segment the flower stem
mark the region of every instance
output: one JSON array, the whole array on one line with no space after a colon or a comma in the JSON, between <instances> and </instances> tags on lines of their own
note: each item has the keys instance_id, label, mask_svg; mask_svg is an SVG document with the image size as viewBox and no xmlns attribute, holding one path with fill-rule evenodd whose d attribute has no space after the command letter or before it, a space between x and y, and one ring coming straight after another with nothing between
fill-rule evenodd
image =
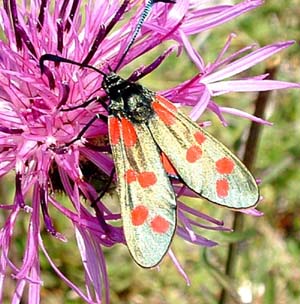
<instances>
[{"instance_id":1,"label":"flower stem","mask_svg":"<svg viewBox=\"0 0 300 304\"><path fill-rule=\"evenodd\" d=\"M260 136L262 129L262 125L252 122L246 143L245 147L245 151L243 157L243 162L250 171L253 171L254 166L258 149L258 144ZM235 274L235 268L239 254L239 242L234 242L229 244L226 263L225 274L230 280L234 280ZM263 91L259 93L255 102L255 108L254 115L264 119L266 107L270 96L270 91ZM235 212L233 222L233 227L232 227L235 232L242 231L244 224L244 217L243 213ZM220 295L219 304L230 303L230 298L227 290L223 288ZM265 69L267 74L269 74L268 79L274 79L276 73L278 69L278 64Z\"/></svg>"}]
</instances>

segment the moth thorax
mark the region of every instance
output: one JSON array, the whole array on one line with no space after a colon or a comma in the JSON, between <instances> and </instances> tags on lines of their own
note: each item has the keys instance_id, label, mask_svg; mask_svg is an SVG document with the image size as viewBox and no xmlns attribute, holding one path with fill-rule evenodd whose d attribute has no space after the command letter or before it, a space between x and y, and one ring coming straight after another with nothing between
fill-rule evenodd
<instances>
[{"instance_id":1,"label":"moth thorax","mask_svg":"<svg viewBox=\"0 0 300 304\"><path fill-rule=\"evenodd\" d=\"M126 111L124 111L125 116L126 116L132 121L136 123L146 123L153 115L153 110L151 106L152 100L153 99L143 95L132 95L131 97L127 99L127 102L125 107Z\"/></svg>"},{"instance_id":2,"label":"moth thorax","mask_svg":"<svg viewBox=\"0 0 300 304\"><path fill-rule=\"evenodd\" d=\"M154 96L153 92L136 83L125 80L119 76L113 73L111 73L105 77L103 83L103 87L109 97L110 101L109 108L109 113L117 117L126 117L130 120L135 123L145 123L152 117L154 113L152 107L152 103Z\"/></svg>"}]
</instances>

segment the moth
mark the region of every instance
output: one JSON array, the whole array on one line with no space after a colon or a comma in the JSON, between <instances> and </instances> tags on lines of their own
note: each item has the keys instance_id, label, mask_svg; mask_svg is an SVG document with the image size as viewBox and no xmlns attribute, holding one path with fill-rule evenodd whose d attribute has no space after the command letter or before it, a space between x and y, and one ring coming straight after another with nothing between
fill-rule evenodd
<instances>
[{"instance_id":1,"label":"moth","mask_svg":"<svg viewBox=\"0 0 300 304\"><path fill-rule=\"evenodd\" d=\"M108 96L109 102L107 109L108 113L108 126L112 157L115 164L124 233L129 250L136 263L143 267L148 268L156 266L162 259L167 252L176 229L176 197L169 176L175 176L196 193L210 201L219 205L235 209L240 209L254 207L259 199L259 193L256 181L240 160L222 144L180 111L174 104L162 96L138 84L124 79L114 72L107 74L91 66L82 64L56 55L46 54L40 57L40 66L42 71L46 60L69 63L94 69L99 72L103 77L102 87ZM148 9L155 1L149 0ZM175 2L166 0L161 2L171 3ZM135 37L139 29L134 32ZM141 27L141 21L137 27Z\"/></svg>"},{"instance_id":2,"label":"moth","mask_svg":"<svg viewBox=\"0 0 300 304\"><path fill-rule=\"evenodd\" d=\"M129 250L135 261L143 267L153 267L159 263L168 249L176 229L176 198L168 175L178 176L183 183L195 192L213 203L235 209L249 208L255 206L259 199L259 193L256 181L240 160L226 147L194 122L164 97L136 83L129 82L113 72L104 77L102 85L110 100L108 111L108 120L109 138L116 170L124 231Z\"/></svg>"}]
</instances>

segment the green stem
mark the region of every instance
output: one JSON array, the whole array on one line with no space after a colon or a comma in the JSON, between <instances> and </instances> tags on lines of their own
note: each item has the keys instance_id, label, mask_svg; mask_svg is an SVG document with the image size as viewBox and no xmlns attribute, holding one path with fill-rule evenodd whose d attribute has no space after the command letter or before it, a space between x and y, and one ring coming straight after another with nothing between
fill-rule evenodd
<instances>
[{"instance_id":1,"label":"green stem","mask_svg":"<svg viewBox=\"0 0 300 304\"><path fill-rule=\"evenodd\" d=\"M260 136L263 126L252 121L248 137L246 142L244 155L243 158L243 162L250 171L253 171L254 166L258 149L258 144ZM235 267L237 263L239 244L239 242L229 244L226 263L225 273L228 278L234 280L235 274ZM270 94L270 91L264 91L259 93L255 102L255 110L254 115L263 119L265 115L265 111ZM233 222L233 227L232 227L235 232L243 230L244 220L243 213L235 212ZM223 288L220 295L219 304L223 304L230 303L229 293ZM265 70L269 75L268 79L273 79L277 71L278 66L274 66Z\"/></svg>"}]
</instances>

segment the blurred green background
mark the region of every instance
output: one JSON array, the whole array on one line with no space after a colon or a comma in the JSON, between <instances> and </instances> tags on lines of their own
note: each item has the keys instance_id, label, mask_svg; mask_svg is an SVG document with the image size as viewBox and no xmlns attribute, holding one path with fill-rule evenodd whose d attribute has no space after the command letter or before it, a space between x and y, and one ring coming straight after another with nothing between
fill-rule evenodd
<instances>
[{"instance_id":1,"label":"blurred green background","mask_svg":"<svg viewBox=\"0 0 300 304\"><path fill-rule=\"evenodd\" d=\"M104 250L106 258L111 287L111 303L151 303L155 304L166 303L194 304L205 303L218 303L222 287L228 286L241 297L241 303L300 303L300 221L298 213L300 209L300 115L299 90L281 90L270 94L265 118L274 123L274 127L264 127L257 151L257 158L254 172L255 176L262 179L261 192L264 199L258 207L265 215L261 217L244 216L245 223L243 232L226 233L201 231L202 235L218 242L219 246L207 250L187 243L175 236L172 248L191 280L191 286L187 286L183 278L178 273L168 257L164 259L159 271L139 268L131 259L126 247L120 245ZM229 23L192 39L207 63L214 61L231 31L239 35L233 40L230 52L254 43L261 46L274 42L293 39L297 41L295 45L250 71L252 75L264 72L267 67L279 64L276 79L300 82L299 66L300 50L298 43L300 36L300 0L269 0L261 7ZM74 239L73 227L54 210L50 210L57 229L69 239L69 243L62 243L44 233L44 240L51 256L63 272L74 282L84 284L84 275ZM140 82L154 90L169 88L194 75L196 71L186 55L179 59L171 55L158 69ZM211 120L214 125L208 129L217 138L238 153L243 148L243 142L250 125L249 121L230 116L225 116L230 124L225 130L212 113L206 112L200 120ZM58 279L41 254L42 277L44 284L42 291L42 303L81 303L83 302ZM253 114L256 94L229 94L225 97L215 99L219 104L238 108ZM193 207L216 218L224 220L227 227L232 225L233 212L212 205L199 199L189 202ZM234 280L224 278L221 274L224 270L228 244L237 240L241 241L236 259L236 276ZM19 221L16 231L16 259L20 257L25 245L26 223ZM132 70L141 64L150 63L166 46L132 64ZM228 303L240 303L231 298ZM3 213L0 217L0 223L5 219ZM1 182L2 193L6 186ZM8 287L7 294L11 291Z\"/></svg>"}]
</instances>

